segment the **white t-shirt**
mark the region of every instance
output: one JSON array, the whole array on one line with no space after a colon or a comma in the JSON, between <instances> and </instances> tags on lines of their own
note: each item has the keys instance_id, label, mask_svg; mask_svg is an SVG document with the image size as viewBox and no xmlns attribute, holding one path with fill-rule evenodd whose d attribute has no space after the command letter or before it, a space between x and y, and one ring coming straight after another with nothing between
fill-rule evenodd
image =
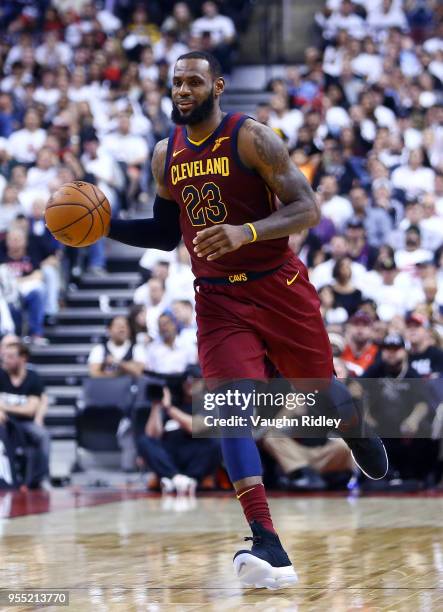
<instances>
[{"instance_id":1,"label":"white t-shirt","mask_svg":"<svg viewBox=\"0 0 443 612\"><path fill-rule=\"evenodd\" d=\"M381 56L374 54L362 53L352 60L351 65L354 73L367 77L370 82L377 82L379 79L383 71L383 60Z\"/></svg>"},{"instance_id":2,"label":"white t-shirt","mask_svg":"<svg viewBox=\"0 0 443 612\"><path fill-rule=\"evenodd\" d=\"M406 249L396 250L394 257L396 265L400 270L409 271L413 269L417 263L422 263L433 259L433 253L430 251L422 248L418 248L413 251L407 251Z\"/></svg>"},{"instance_id":3,"label":"white t-shirt","mask_svg":"<svg viewBox=\"0 0 443 612\"><path fill-rule=\"evenodd\" d=\"M42 104L47 107L51 107L55 105L58 101L60 97L60 90L55 88L47 89L43 87L38 87L35 91L33 97L34 101L38 103Z\"/></svg>"},{"instance_id":4,"label":"white t-shirt","mask_svg":"<svg viewBox=\"0 0 443 612\"><path fill-rule=\"evenodd\" d=\"M401 166L393 171L391 179L394 187L405 190L409 195L417 195L422 192L433 192L435 181L435 173L431 168L420 167L414 170L408 166Z\"/></svg>"},{"instance_id":5,"label":"white t-shirt","mask_svg":"<svg viewBox=\"0 0 443 612\"><path fill-rule=\"evenodd\" d=\"M339 230L343 229L346 223L354 214L352 206L349 200L339 195L335 195L329 200L321 204L321 211L322 215L330 219Z\"/></svg>"},{"instance_id":6,"label":"white t-shirt","mask_svg":"<svg viewBox=\"0 0 443 612\"><path fill-rule=\"evenodd\" d=\"M131 346L131 342L129 340L121 345L117 345L113 342L110 339L106 344L108 350L111 355L117 362L121 362ZM104 362L106 354L105 353L105 349L103 344L97 344L92 348L88 358L88 364L100 364ZM133 348L132 360L144 364L146 356L146 348L136 343Z\"/></svg>"},{"instance_id":7,"label":"white t-shirt","mask_svg":"<svg viewBox=\"0 0 443 612\"><path fill-rule=\"evenodd\" d=\"M211 36L211 41L213 45L219 45L227 38L234 37L236 33L234 23L229 17L222 15L217 15L213 18L203 17L195 20L191 29L192 35L200 37L205 32L210 32Z\"/></svg>"},{"instance_id":8,"label":"white t-shirt","mask_svg":"<svg viewBox=\"0 0 443 612\"><path fill-rule=\"evenodd\" d=\"M48 185L57 175L57 171L54 167L47 170L43 170L37 167L31 167L28 172L26 182L26 188L34 188L32 189L40 188L45 189Z\"/></svg>"},{"instance_id":9,"label":"white t-shirt","mask_svg":"<svg viewBox=\"0 0 443 612\"><path fill-rule=\"evenodd\" d=\"M310 281L317 290L326 285L332 285L335 281L333 278L332 273L336 260L330 259L319 264L309 272ZM352 281L356 288L363 290L365 286L367 271L363 265L357 262L352 262L351 265L352 277Z\"/></svg>"},{"instance_id":10,"label":"white t-shirt","mask_svg":"<svg viewBox=\"0 0 443 612\"><path fill-rule=\"evenodd\" d=\"M171 347L167 345L161 340L155 341L149 344L146 349L146 362L145 367L149 370L161 374L167 374L182 373L188 365L195 363L194 357L186 347L180 346L176 339L175 344Z\"/></svg>"},{"instance_id":11,"label":"white t-shirt","mask_svg":"<svg viewBox=\"0 0 443 612\"><path fill-rule=\"evenodd\" d=\"M68 65L72 56L72 51L69 45L59 41L52 50L45 44L40 45L35 52L35 59L41 65L53 67L59 65Z\"/></svg>"},{"instance_id":12,"label":"white t-shirt","mask_svg":"<svg viewBox=\"0 0 443 612\"><path fill-rule=\"evenodd\" d=\"M139 164L145 162L149 154L147 143L144 138L134 135L129 134L125 135L116 133L107 135L103 138L102 143L103 148L113 156L116 160L130 164L138 163Z\"/></svg>"},{"instance_id":13,"label":"white t-shirt","mask_svg":"<svg viewBox=\"0 0 443 612\"><path fill-rule=\"evenodd\" d=\"M10 155L20 163L30 163L35 162L36 154L42 147L46 139L46 132L44 129L40 128L32 132L25 128L14 132L13 131L8 140L8 148Z\"/></svg>"},{"instance_id":14,"label":"white t-shirt","mask_svg":"<svg viewBox=\"0 0 443 612\"><path fill-rule=\"evenodd\" d=\"M303 125L304 117L302 112L297 109L287 111L283 116L280 117L275 114L271 115L269 122L269 126L274 129L279 129L287 136L290 146L296 142L299 128Z\"/></svg>"}]
</instances>

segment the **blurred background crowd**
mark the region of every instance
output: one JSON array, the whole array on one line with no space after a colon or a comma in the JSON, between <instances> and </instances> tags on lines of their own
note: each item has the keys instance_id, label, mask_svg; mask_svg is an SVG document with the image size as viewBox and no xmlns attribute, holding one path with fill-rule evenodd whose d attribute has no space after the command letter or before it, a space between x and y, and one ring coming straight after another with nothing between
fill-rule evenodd
<instances>
[{"instance_id":1,"label":"blurred background crowd","mask_svg":"<svg viewBox=\"0 0 443 612\"><path fill-rule=\"evenodd\" d=\"M311 46L306 48L302 62L281 67L280 75L267 82L268 97L254 108L257 120L272 127L287 144L290 155L318 194L322 217L317 227L290 238L290 246L307 265L321 301L321 309L333 347L338 375L344 378L422 378L432 381L434 398L424 410L418 401L411 413L398 416L398 425L406 436L391 451L397 457L390 483L413 480L428 487L440 478L438 408L442 400L443 344L443 7L439 2L412 0L328 0L311 25ZM243 34L247 31L252 2L198 2L107 0L103 2L4 0L0 10L0 331L16 358L29 373L23 340L32 347L47 346L46 331L56 324L67 295L86 270L99 279L107 275L107 249L104 239L84 250L66 248L56 242L44 227L44 206L51 193L66 181L83 180L97 184L108 197L115 216L149 215L154 189L149 160L155 143L169 135L171 71L177 57L189 50L208 50L219 58L229 86ZM186 249L182 246L172 253L147 250L138 262L142 283L135 291L128 314L111 319L106 340L92 347L87 361L91 378L140 377L145 371L163 376L184 374L180 408L151 386L152 410L134 450L159 477L167 490L192 488L215 469L214 448L190 437L189 381L198 376L192 271ZM339 442L322 441L310 446L291 440L289 449L265 440L262 446L273 460L270 483L297 490L326 488L325 472L352 472L349 455ZM43 434L44 408L34 407L25 418L38 420L32 434L48 457L49 442ZM408 438L419 431L429 438L425 453ZM405 456L427 456L416 470ZM11 412L4 403L0 405L0 423ZM40 484L48 469L29 482Z\"/></svg>"}]
</instances>

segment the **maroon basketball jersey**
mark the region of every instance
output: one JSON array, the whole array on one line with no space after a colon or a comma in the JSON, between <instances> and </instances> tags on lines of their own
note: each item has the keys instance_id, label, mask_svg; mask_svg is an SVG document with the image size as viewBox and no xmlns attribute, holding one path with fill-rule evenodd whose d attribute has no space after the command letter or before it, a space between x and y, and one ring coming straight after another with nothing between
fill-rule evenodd
<instances>
[{"instance_id":1,"label":"maroon basketball jersey","mask_svg":"<svg viewBox=\"0 0 443 612\"><path fill-rule=\"evenodd\" d=\"M165 168L165 180L172 197L180 206L180 223L184 241L191 255L193 273L198 277L224 276L247 271L260 271L276 268L292 255L288 248L288 238L273 239L245 245L236 251L226 254L214 262L195 256L193 240L199 230L223 223L238 225L259 220L266 217L275 210L275 199L263 179L254 171L243 165L238 154L237 142L239 129L248 116L237 113L228 113L211 136L198 145L188 139L185 127L176 127L169 140Z\"/></svg>"}]
</instances>

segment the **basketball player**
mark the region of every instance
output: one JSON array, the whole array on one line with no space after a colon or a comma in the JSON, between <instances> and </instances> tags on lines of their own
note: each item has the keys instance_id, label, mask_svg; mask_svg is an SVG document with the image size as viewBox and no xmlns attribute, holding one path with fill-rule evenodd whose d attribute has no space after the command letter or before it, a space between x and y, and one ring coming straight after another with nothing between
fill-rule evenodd
<instances>
[{"instance_id":1,"label":"basketball player","mask_svg":"<svg viewBox=\"0 0 443 612\"><path fill-rule=\"evenodd\" d=\"M290 160L285 145L271 129L244 115L225 113L219 108L224 85L218 62L208 53L192 52L179 57L175 65L172 88L174 130L169 138L158 143L153 153L152 168L157 185L153 219L111 222L109 237L134 246L173 250L182 237L191 256L195 276L199 358L204 377L208 379L252 381L265 378L265 355L285 378L325 379L333 405L344 414L351 414L346 432L340 432L351 449L356 462L364 473L374 479L382 478L387 471L387 457L382 443L377 437L359 438L358 417L347 389L333 376L332 353L319 309L319 300L302 263L288 248L288 236L316 225L320 217L314 195L306 179ZM252 531L253 549L239 551L234 558L235 570L244 586L277 588L294 584L298 577L274 529L261 477L262 471L259 454L252 436L222 438L224 462ZM275 207L275 195L283 203L281 209Z\"/></svg>"}]
</instances>

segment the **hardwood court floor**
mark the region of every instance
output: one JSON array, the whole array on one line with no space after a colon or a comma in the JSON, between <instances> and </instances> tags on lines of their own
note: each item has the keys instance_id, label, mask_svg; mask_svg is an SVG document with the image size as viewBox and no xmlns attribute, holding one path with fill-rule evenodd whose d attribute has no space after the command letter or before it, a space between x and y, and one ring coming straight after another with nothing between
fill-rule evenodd
<instances>
[{"instance_id":1,"label":"hardwood court floor","mask_svg":"<svg viewBox=\"0 0 443 612\"><path fill-rule=\"evenodd\" d=\"M64 505L56 498L70 493L55 492L47 512L0 520L0 586L4 588L62 588L70 590L70 610L85 612L90 611L236 610L293 611L396 611L429 612L443 610L443 497L275 497L270 501L275 523L299 574L300 580L297 588L274 592L263 590L242 590L233 575L231 561L233 553L244 545L242 538L248 534L238 503L230 496L202 497L193 502L144 496L109 503L112 495L97 501L103 505L88 506L88 500L78 501L70 509L50 510ZM48 610L62 610L67 608L44 608ZM43 512L36 504L34 512Z\"/></svg>"}]
</instances>

